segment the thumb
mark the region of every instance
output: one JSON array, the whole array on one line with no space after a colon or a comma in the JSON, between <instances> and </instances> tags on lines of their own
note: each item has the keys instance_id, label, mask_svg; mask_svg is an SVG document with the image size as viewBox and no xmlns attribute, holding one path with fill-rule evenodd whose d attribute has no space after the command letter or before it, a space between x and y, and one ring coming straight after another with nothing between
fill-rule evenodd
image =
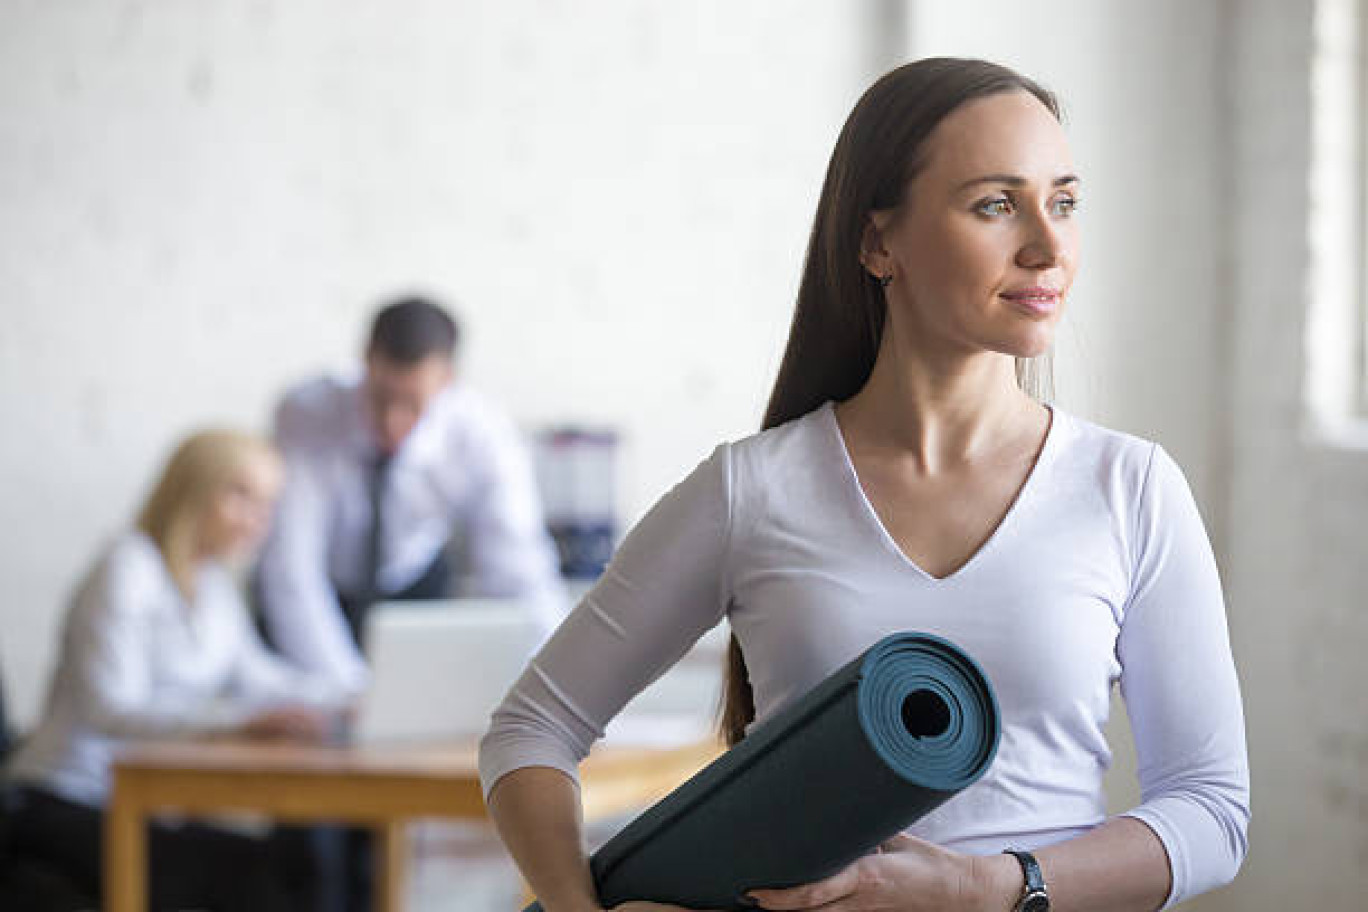
<instances>
[{"instance_id":1,"label":"thumb","mask_svg":"<svg viewBox=\"0 0 1368 912\"><path fill-rule=\"evenodd\" d=\"M899 832L894 835L880 844L879 849L882 853L903 851L909 848L916 841L904 833Z\"/></svg>"}]
</instances>

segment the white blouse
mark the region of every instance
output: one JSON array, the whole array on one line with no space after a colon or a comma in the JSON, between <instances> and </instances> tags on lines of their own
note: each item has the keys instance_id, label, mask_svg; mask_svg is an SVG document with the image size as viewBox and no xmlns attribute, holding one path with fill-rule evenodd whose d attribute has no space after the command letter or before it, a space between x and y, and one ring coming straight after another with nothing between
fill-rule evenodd
<instances>
[{"instance_id":1,"label":"white blouse","mask_svg":"<svg viewBox=\"0 0 1368 912\"><path fill-rule=\"evenodd\" d=\"M57 669L51 682L42 719L11 762L9 773L15 780L36 783L69 799L99 806L107 796L111 752L120 740L201 733L235 728L260 711L282 705L334 706L340 696L324 681L297 671L269 653L258 638L234 577L221 565L207 562L200 567L195 598L188 604L177 588L157 547L141 531L122 534L103 554L76 591L65 620Z\"/></svg>"},{"instance_id":2,"label":"white blouse","mask_svg":"<svg viewBox=\"0 0 1368 912\"><path fill-rule=\"evenodd\" d=\"M864 497L830 404L798 420L721 448L661 500L628 536L603 577L535 658L497 711L480 753L486 791L512 769L534 765L558 768L570 775L608 721L628 699L682 655L701 634L727 616L746 656L761 722L888 633L914 629L943 635L973 655L987 672L999 700L1003 735L994 765L980 781L910 827L908 833L958 850L977 854L1043 846L1082 834L1105 820L1102 778L1112 759L1104 734L1113 686L1120 686L1134 731L1143 801L1126 813L1150 825L1172 861L1173 903L1232 879L1245 854L1249 799L1243 713L1216 567L1194 500L1177 464L1157 445L1101 428L1056 410L1037 464L996 532L963 567L942 579L929 575L903 554Z\"/></svg>"}]
</instances>

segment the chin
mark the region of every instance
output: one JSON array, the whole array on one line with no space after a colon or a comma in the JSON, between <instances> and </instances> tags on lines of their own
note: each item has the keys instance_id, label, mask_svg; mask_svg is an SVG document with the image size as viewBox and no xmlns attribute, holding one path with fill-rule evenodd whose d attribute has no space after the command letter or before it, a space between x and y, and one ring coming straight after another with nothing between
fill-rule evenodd
<instances>
[{"instance_id":1,"label":"chin","mask_svg":"<svg viewBox=\"0 0 1368 912\"><path fill-rule=\"evenodd\" d=\"M1013 357L1020 359L1033 359L1050 353L1052 349L1050 344L1036 346L1024 346L1015 351L1009 352Z\"/></svg>"},{"instance_id":2,"label":"chin","mask_svg":"<svg viewBox=\"0 0 1368 912\"><path fill-rule=\"evenodd\" d=\"M1027 359L1039 357L1049 353L1052 349L1054 338L1054 334L1052 330L1032 333L1028 336L1015 338L1007 341L1000 350L1004 353L1014 357Z\"/></svg>"},{"instance_id":3,"label":"chin","mask_svg":"<svg viewBox=\"0 0 1368 912\"><path fill-rule=\"evenodd\" d=\"M998 346L994 346L989 350L1015 359L1033 359L1050 353L1051 349L1050 345L1005 344Z\"/></svg>"},{"instance_id":4,"label":"chin","mask_svg":"<svg viewBox=\"0 0 1368 912\"><path fill-rule=\"evenodd\" d=\"M223 548L217 557L222 562L231 564L242 563L252 558L256 551L256 541L246 542L236 541Z\"/></svg>"}]
</instances>

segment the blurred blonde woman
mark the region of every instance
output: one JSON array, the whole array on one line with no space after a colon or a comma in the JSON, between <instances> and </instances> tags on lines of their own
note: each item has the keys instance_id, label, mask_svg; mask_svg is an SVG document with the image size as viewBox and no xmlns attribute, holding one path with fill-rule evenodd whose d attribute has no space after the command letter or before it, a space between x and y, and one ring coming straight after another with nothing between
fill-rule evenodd
<instances>
[{"instance_id":1,"label":"blurred blonde woman","mask_svg":"<svg viewBox=\"0 0 1368 912\"><path fill-rule=\"evenodd\" d=\"M332 696L324 684L288 666L267 651L254 630L234 573L266 533L283 473L282 462L269 443L255 436L226 429L192 434L173 453L141 511L135 527L119 535L100 555L72 597L65 621L59 659L40 724L14 758L8 774L20 787L20 810L14 822L14 849L58 869L94 898L100 894L101 834L112 750L120 740L239 733L260 737L318 740L328 729ZM258 839L201 825L155 826L151 835L153 908L252 909L303 909L309 885L305 851L291 864L280 837Z\"/></svg>"}]
</instances>

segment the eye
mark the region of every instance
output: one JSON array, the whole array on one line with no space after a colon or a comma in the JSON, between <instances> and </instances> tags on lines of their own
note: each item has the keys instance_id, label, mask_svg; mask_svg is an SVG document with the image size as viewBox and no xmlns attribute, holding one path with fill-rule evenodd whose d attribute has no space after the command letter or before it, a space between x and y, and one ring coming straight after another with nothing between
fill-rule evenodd
<instances>
[{"instance_id":1,"label":"eye","mask_svg":"<svg viewBox=\"0 0 1368 912\"><path fill-rule=\"evenodd\" d=\"M1075 196L1066 194L1056 198L1053 202L1052 207L1052 211L1054 215L1064 217L1070 216L1076 212L1080 204L1080 200Z\"/></svg>"},{"instance_id":2,"label":"eye","mask_svg":"<svg viewBox=\"0 0 1368 912\"><path fill-rule=\"evenodd\" d=\"M978 202L974 208L978 214L991 217L996 216L1010 215L1012 211L1012 201L1004 196L997 196Z\"/></svg>"}]
</instances>

